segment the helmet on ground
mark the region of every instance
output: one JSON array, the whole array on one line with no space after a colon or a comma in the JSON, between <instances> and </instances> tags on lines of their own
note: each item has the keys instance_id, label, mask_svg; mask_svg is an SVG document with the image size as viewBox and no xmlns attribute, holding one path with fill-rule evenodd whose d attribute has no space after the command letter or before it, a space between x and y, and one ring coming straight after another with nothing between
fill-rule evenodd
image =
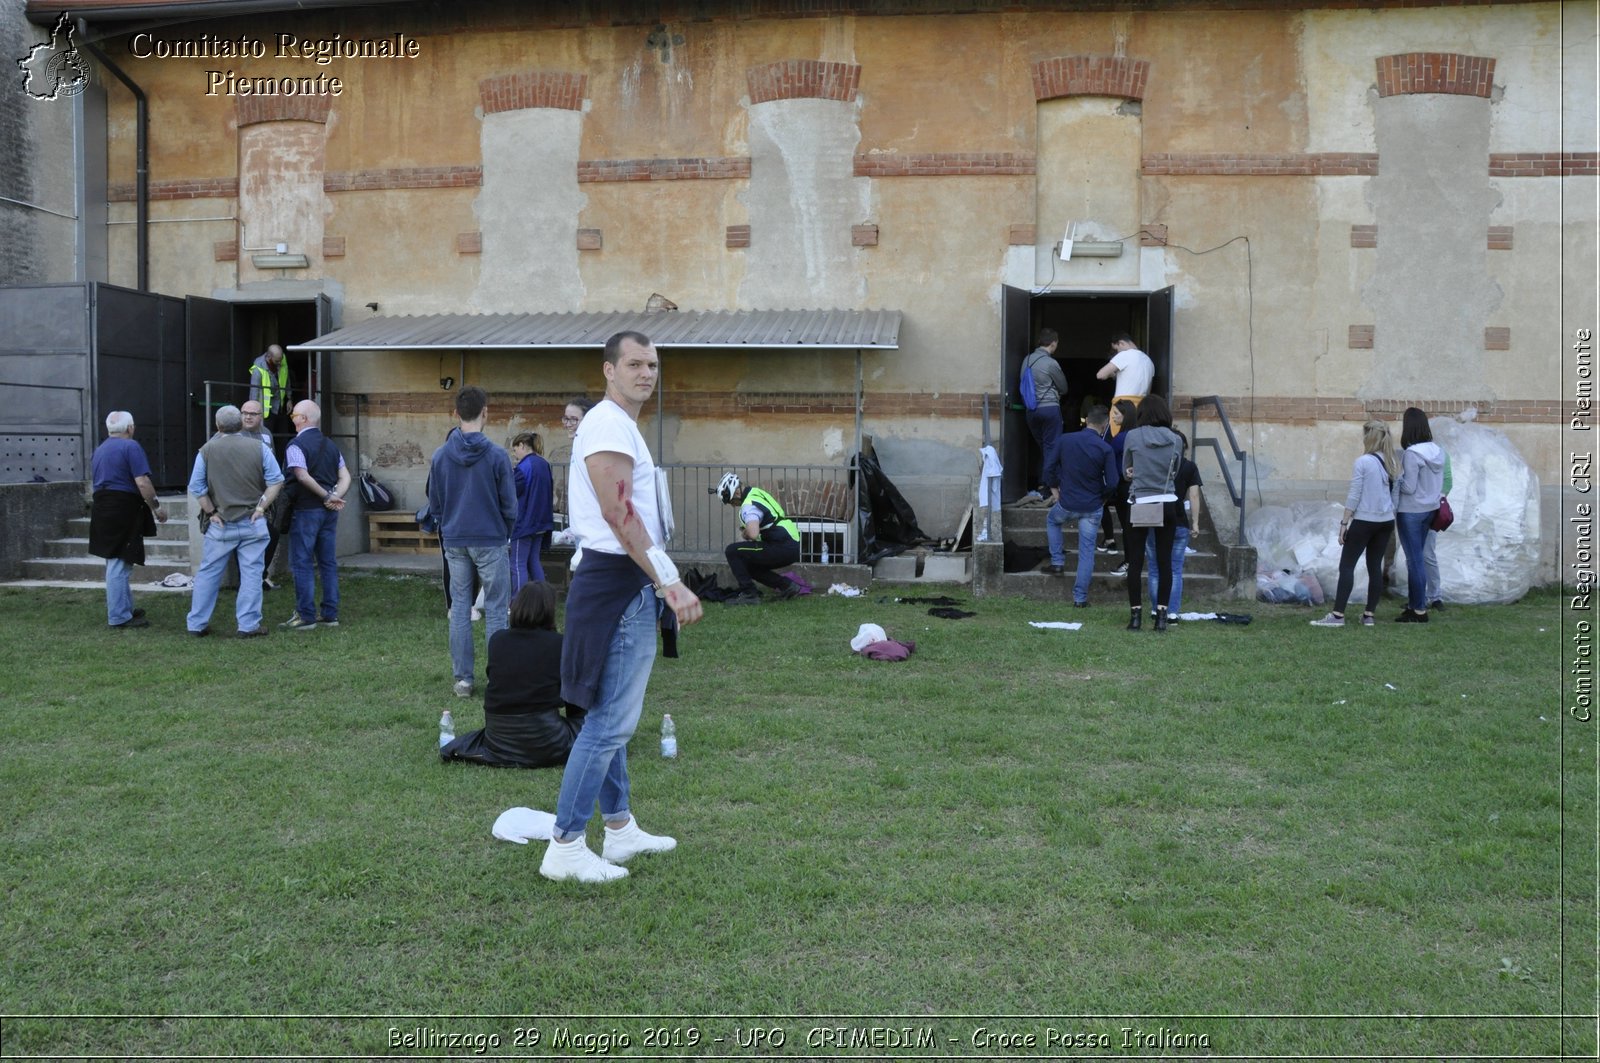
<instances>
[{"instance_id":1,"label":"helmet on ground","mask_svg":"<svg viewBox=\"0 0 1600 1063\"><path fill-rule=\"evenodd\" d=\"M742 484L736 473L728 472L721 477L714 491L724 503L732 503L742 497Z\"/></svg>"}]
</instances>

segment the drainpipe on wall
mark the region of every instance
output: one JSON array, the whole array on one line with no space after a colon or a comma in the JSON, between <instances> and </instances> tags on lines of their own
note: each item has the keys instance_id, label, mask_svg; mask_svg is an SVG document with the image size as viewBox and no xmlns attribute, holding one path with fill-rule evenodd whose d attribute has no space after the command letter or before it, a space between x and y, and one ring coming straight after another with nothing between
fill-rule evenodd
<instances>
[{"instance_id":1,"label":"drainpipe on wall","mask_svg":"<svg viewBox=\"0 0 1600 1063\"><path fill-rule=\"evenodd\" d=\"M90 41L88 22L80 17L76 22L79 38L83 46L133 94L136 102L136 234L137 287L140 292L149 292L148 274L149 270L148 212L149 200L148 177L148 100L142 89L134 82L101 50Z\"/></svg>"}]
</instances>

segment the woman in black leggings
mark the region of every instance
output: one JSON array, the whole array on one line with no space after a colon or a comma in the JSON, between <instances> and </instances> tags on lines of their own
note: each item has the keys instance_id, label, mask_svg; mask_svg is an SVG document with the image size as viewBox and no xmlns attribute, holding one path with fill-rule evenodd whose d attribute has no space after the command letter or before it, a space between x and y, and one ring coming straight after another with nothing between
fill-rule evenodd
<instances>
[{"instance_id":1,"label":"woman in black leggings","mask_svg":"<svg viewBox=\"0 0 1600 1063\"><path fill-rule=\"evenodd\" d=\"M1361 625L1373 626L1375 609L1383 587L1382 568L1383 558L1394 529L1395 510L1394 481L1399 469L1397 454L1387 424L1372 419L1363 426L1363 452L1354 463L1351 482L1339 528L1339 540L1342 546L1335 606L1325 617L1310 622L1313 626L1336 627L1344 625L1346 606L1353 589L1356 559L1365 553L1368 579L1366 607L1361 617Z\"/></svg>"}]
</instances>

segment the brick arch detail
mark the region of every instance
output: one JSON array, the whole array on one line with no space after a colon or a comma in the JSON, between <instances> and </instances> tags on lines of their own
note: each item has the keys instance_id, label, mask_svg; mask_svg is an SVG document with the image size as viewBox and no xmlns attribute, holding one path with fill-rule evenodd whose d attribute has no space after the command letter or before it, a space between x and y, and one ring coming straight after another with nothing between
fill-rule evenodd
<instances>
[{"instance_id":1,"label":"brick arch detail","mask_svg":"<svg viewBox=\"0 0 1600 1063\"><path fill-rule=\"evenodd\" d=\"M754 104L789 99L811 98L850 102L856 99L859 86L861 66L853 64L804 59L791 59L750 68L746 74L750 100Z\"/></svg>"},{"instance_id":2,"label":"brick arch detail","mask_svg":"<svg viewBox=\"0 0 1600 1063\"><path fill-rule=\"evenodd\" d=\"M480 100L485 114L537 108L581 110L586 91L587 76L579 73L528 71L485 78L479 81Z\"/></svg>"},{"instance_id":3,"label":"brick arch detail","mask_svg":"<svg viewBox=\"0 0 1600 1063\"><path fill-rule=\"evenodd\" d=\"M294 96L251 96L239 97L236 102L237 128L269 122L292 120L326 124L331 110L332 97L327 95L298 95Z\"/></svg>"},{"instance_id":4,"label":"brick arch detail","mask_svg":"<svg viewBox=\"0 0 1600 1063\"><path fill-rule=\"evenodd\" d=\"M1150 62L1123 57L1078 55L1057 57L1038 61L1033 65L1032 78L1036 101L1075 96L1110 96L1142 101L1145 93Z\"/></svg>"},{"instance_id":5,"label":"brick arch detail","mask_svg":"<svg viewBox=\"0 0 1600 1063\"><path fill-rule=\"evenodd\" d=\"M1377 85L1380 97L1413 94L1456 94L1490 98L1496 61L1493 57L1436 52L1411 52L1378 57L1376 61Z\"/></svg>"}]
</instances>

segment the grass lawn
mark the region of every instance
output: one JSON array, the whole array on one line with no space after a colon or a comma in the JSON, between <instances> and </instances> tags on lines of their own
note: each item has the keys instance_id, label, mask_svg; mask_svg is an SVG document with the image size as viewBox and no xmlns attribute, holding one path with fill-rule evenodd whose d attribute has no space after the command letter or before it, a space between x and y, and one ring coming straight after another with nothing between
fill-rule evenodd
<instances>
[{"instance_id":1,"label":"grass lawn","mask_svg":"<svg viewBox=\"0 0 1600 1063\"><path fill-rule=\"evenodd\" d=\"M435 754L439 711L454 709L459 730L481 724L481 704L453 698L440 591L423 579L346 574L342 627L249 641L184 636L185 597L144 594L150 630L108 632L98 593L1 591L0 824L0 1000L4 1055L444 1054L835 1055L1583 1056L1595 1053L1595 727L1562 714L1563 599L1545 592L1508 607L1450 607L1426 627L1390 624L1399 607L1386 600L1378 628L1312 629L1310 610L1243 602L1193 603L1255 614L1250 627L1195 622L1166 635L1124 632L1125 608L1107 600L1084 612L1019 600L972 599L973 619L937 620L880 585L858 600L819 597L749 610L711 605L675 661L658 660L631 764L640 823L681 839L676 854L638 859L628 880L602 888L548 883L536 874L542 848L492 840L494 817L515 804L553 810L560 775L440 764ZM918 645L908 663L868 663L847 642L866 620ZM662 761L655 740L663 710L676 718L681 755ZM1086 620L1080 632L1034 630L1028 619ZM269 594L269 622L288 616L290 597ZM231 631L231 595L223 595L216 626Z\"/></svg>"}]
</instances>

